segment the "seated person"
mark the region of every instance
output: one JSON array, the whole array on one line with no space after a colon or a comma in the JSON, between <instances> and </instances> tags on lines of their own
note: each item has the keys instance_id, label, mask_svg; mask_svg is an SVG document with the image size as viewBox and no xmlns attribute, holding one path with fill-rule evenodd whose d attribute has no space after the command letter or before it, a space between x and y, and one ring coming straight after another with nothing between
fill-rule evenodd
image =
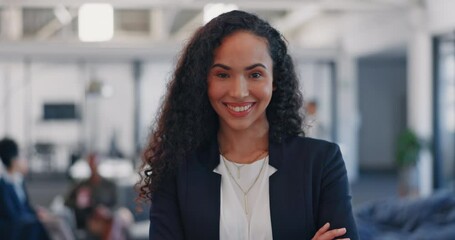
<instances>
[{"instance_id":1,"label":"seated person","mask_svg":"<svg viewBox=\"0 0 455 240\"><path fill-rule=\"evenodd\" d=\"M18 158L19 152L17 144L11 139L5 138L0 141L0 157L5 169L0 180L0 225L1 239L49 239L49 236L40 219L39 214L31 207L24 184L24 177L28 170L26 160Z\"/></svg>"},{"instance_id":2,"label":"seated person","mask_svg":"<svg viewBox=\"0 0 455 240\"><path fill-rule=\"evenodd\" d=\"M65 205L74 211L76 219L76 224L78 229L88 230L87 222L89 217L96 208L100 206L106 207L107 209L112 210L115 206L117 197L115 184L109 180L104 178L99 174L97 166L98 166L98 159L95 154L90 154L87 160L91 171L91 174L89 178L75 185L70 191L65 201Z\"/></svg>"},{"instance_id":3,"label":"seated person","mask_svg":"<svg viewBox=\"0 0 455 240\"><path fill-rule=\"evenodd\" d=\"M131 213L127 209L121 208L114 213L110 210L103 206L99 206L94 209L89 216L87 222L87 228L90 235L89 239L110 240L126 240L130 239L128 228L131 223L133 218Z\"/></svg>"}]
</instances>

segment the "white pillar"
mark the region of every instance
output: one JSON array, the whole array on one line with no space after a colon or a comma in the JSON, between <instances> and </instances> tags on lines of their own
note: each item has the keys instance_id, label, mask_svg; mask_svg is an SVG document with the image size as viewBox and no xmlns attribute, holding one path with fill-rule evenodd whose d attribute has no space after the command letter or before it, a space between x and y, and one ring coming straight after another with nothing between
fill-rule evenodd
<instances>
[{"instance_id":1,"label":"white pillar","mask_svg":"<svg viewBox=\"0 0 455 240\"><path fill-rule=\"evenodd\" d=\"M6 136L10 135L11 126L10 125L11 114L10 107L10 101L11 95L10 97L11 87L11 70L8 64L5 64L1 70L0 81L1 79L0 86L0 90L1 88L0 95L1 96L0 103L0 111L3 115L0 119L0 136Z\"/></svg>"},{"instance_id":2,"label":"white pillar","mask_svg":"<svg viewBox=\"0 0 455 240\"><path fill-rule=\"evenodd\" d=\"M428 20L423 9L415 7L409 13L410 24L412 29L407 51L408 73L408 82L407 87L408 96L407 101L408 115L408 126L415 131L418 136L426 142L430 142L433 134L432 123L433 110L432 109L432 52L431 37L427 25ZM429 151L429 146L425 146L420 156L418 167L419 169L419 191L421 196L426 196L432 193L432 156Z\"/></svg>"},{"instance_id":3,"label":"white pillar","mask_svg":"<svg viewBox=\"0 0 455 240\"><path fill-rule=\"evenodd\" d=\"M338 97L337 101L338 115L338 125L337 130L338 140L345 162L348 174L348 177L351 182L355 181L358 177L359 172L358 149L358 133L360 121L359 120L359 114L357 100L357 71L355 59L354 57L346 53L341 53L337 63L337 75Z\"/></svg>"}]
</instances>

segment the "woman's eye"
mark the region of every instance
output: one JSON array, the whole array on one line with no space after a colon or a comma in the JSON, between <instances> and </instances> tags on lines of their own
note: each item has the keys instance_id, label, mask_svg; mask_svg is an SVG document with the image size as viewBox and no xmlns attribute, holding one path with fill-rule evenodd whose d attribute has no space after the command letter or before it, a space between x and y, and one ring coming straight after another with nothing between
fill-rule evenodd
<instances>
[{"instance_id":1,"label":"woman's eye","mask_svg":"<svg viewBox=\"0 0 455 240\"><path fill-rule=\"evenodd\" d=\"M220 78L225 78L229 77L229 75L225 73L219 73L215 75Z\"/></svg>"},{"instance_id":2,"label":"woman's eye","mask_svg":"<svg viewBox=\"0 0 455 240\"><path fill-rule=\"evenodd\" d=\"M252 78L260 78L262 76L261 73L257 72L253 73L251 75Z\"/></svg>"}]
</instances>

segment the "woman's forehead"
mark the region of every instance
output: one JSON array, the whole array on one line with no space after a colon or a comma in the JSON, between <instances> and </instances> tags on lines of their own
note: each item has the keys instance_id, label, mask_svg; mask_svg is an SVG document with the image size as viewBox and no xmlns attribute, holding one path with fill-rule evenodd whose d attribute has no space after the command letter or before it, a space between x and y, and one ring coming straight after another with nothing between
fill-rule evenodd
<instances>
[{"instance_id":1,"label":"woman's forehead","mask_svg":"<svg viewBox=\"0 0 455 240\"><path fill-rule=\"evenodd\" d=\"M272 60L270 56L268 47L268 43L266 39L249 32L244 31L240 31L232 34L223 39L221 44L214 52L214 64L219 63L227 65L249 65L257 63L270 64Z\"/></svg>"}]
</instances>

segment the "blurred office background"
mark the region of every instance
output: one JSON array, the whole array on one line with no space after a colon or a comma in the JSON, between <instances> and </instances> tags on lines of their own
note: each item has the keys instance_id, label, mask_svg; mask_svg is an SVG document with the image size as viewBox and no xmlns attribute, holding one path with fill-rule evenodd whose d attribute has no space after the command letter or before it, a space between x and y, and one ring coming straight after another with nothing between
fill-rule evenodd
<instances>
[{"instance_id":1,"label":"blurred office background","mask_svg":"<svg viewBox=\"0 0 455 240\"><path fill-rule=\"evenodd\" d=\"M89 176L83 160L88 153L96 151L103 160L100 170L103 175L116 180L120 190L120 203L134 211L134 195L132 187L137 178L136 171L140 162L139 158L178 55L184 43L197 28L221 12L233 9L250 11L265 19L282 32L288 41L301 81L301 87L308 107L312 104L308 131L310 135L338 143L342 149L352 187L354 208L375 200L396 197L431 197L437 190L454 188L455 170L455 12L455 0L255 0L214 2L202 0L168 0L164 1L134 0L107 0L98 5L87 0L0 0L0 137L9 136L17 140L30 165L29 186L30 197L35 204L49 206L56 196L65 196L72 181ZM147 215L135 213L137 239L147 234Z\"/></svg>"}]
</instances>

